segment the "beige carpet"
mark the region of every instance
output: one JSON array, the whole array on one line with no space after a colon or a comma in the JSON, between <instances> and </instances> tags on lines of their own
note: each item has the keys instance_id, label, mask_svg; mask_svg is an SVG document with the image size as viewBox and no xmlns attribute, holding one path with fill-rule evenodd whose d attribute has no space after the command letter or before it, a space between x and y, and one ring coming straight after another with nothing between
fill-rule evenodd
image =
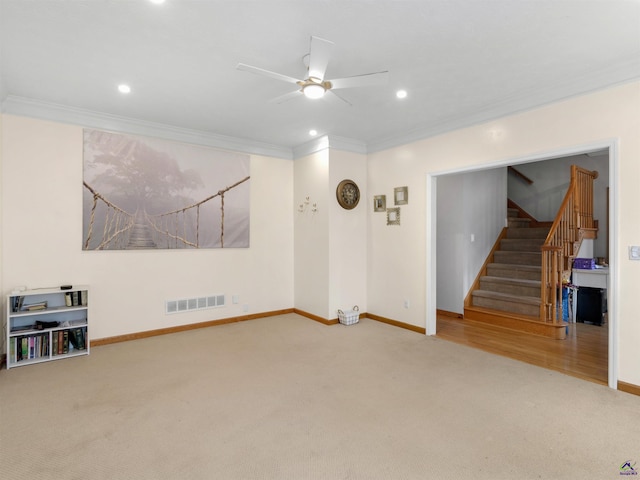
<instances>
[{"instance_id":1,"label":"beige carpet","mask_svg":"<svg viewBox=\"0 0 640 480\"><path fill-rule=\"evenodd\" d=\"M620 479L620 465L628 460L640 464L640 398L557 373L365 319L353 326L326 326L293 314L94 348L89 356L0 371L0 479L559 479Z\"/></svg>"}]
</instances>

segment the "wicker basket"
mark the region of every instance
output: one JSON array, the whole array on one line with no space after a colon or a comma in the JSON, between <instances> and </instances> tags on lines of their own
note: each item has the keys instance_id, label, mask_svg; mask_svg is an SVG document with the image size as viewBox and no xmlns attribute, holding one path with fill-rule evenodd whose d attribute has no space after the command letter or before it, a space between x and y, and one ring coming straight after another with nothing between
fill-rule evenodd
<instances>
[{"instance_id":1,"label":"wicker basket","mask_svg":"<svg viewBox=\"0 0 640 480\"><path fill-rule=\"evenodd\" d=\"M350 325L358 323L359 319L359 309L357 305L351 310L344 311L340 310L337 311L338 315L339 322L344 325Z\"/></svg>"}]
</instances>

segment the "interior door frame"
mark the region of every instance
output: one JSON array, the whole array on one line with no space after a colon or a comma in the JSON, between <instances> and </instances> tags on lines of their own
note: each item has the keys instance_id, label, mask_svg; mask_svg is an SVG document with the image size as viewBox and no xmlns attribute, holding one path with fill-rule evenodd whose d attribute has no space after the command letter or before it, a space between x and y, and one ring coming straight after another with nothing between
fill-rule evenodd
<instances>
[{"instance_id":1,"label":"interior door frame","mask_svg":"<svg viewBox=\"0 0 640 480\"><path fill-rule=\"evenodd\" d=\"M618 247L619 227L619 148L617 139L574 146L524 157L510 158L487 164L437 172L427 172L426 177L426 256L426 310L425 315L426 335L436 335L437 311L437 247L436 243L437 225L437 180L439 176L460 173L465 173L518 164L549 160L555 158L588 153L607 149L609 153L609 174L608 235L609 267L610 271L607 292L608 324L608 386L613 389L617 389L618 375L618 347L619 343L618 330L619 290L618 286L619 280L618 266L620 262L620 251Z\"/></svg>"}]
</instances>

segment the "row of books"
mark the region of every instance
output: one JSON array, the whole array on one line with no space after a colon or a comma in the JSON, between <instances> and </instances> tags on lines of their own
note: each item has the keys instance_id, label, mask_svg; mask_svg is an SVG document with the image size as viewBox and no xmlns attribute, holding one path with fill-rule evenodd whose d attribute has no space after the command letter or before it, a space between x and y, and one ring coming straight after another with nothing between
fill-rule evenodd
<instances>
[{"instance_id":1,"label":"row of books","mask_svg":"<svg viewBox=\"0 0 640 480\"><path fill-rule=\"evenodd\" d=\"M12 364L23 360L36 359L46 357L65 354L75 350L86 350L86 337L87 327L77 327L68 329L53 331L49 333L34 334L18 336L10 338L10 344L9 359ZM49 335L51 335L51 341L49 341Z\"/></svg>"},{"instance_id":2,"label":"row of books","mask_svg":"<svg viewBox=\"0 0 640 480\"><path fill-rule=\"evenodd\" d=\"M31 311L42 310L46 309L48 305L47 301L36 302L28 304L24 304L25 296L18 296L16 297L12 297L12 312L25 311Z\"/></svg>"},{"instance_id":3,"label":"row of books","mask_svg":"<svg viewBox=\"0 0 640 480\"><path fill-rule=\"evenodd\" d=\"M36 334L38 335L33 335L14 337L10 338L10 345L9 358L11 363L13 363L24 360L41 358L42 357L49 357L49 338L48 334Z\"/></svg>"},{"instance_id":4,"label":"row of books","mask_svg":"<svg viewBox=\"0 0 640 480\"><path fill-rule=\"evenodd\" d=\"M65 306L87 306L87 296L88 292L85 290L80 291L73 291L65 292Z\"/></svg>"}]
</instances>

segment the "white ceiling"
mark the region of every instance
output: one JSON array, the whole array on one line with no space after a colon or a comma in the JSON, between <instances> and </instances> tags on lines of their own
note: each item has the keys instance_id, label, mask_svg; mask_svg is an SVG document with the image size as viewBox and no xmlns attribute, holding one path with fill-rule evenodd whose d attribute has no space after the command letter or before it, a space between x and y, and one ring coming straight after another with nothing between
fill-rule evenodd
<instances>
[{"instance_id":1,"label":"white ceiling","mask_svg":"<svg viewBox=\"0 0 640 480\"><path fill-rule=\"evenodd\" d=\"M249 1L237 0L167 0L160 6L145 0L0 0L0 93L4 112L15 113L62 109L76 114L97 113L117 124L124 117L145 125L159 124L249 146L248 151L271 146L285 153L310 141L309 130L362 145L365 151L374 151L640 77L640 0L443 0L439 1L365 0L360 1L334 0ZM306 77L302 58L308 51L311 34L336 43L326 74L330 79L386 70L390 71L388 86L340 90L340 94L353 105L301 97L278 105L268 100L291 91L293 85L235 69L239 61L297 78ZM125 96L116 90L118 83L129 83L133 92ZM400 102L394 95L399 88L408 90L408 97Z\"/></svg>"}]
</instances>

